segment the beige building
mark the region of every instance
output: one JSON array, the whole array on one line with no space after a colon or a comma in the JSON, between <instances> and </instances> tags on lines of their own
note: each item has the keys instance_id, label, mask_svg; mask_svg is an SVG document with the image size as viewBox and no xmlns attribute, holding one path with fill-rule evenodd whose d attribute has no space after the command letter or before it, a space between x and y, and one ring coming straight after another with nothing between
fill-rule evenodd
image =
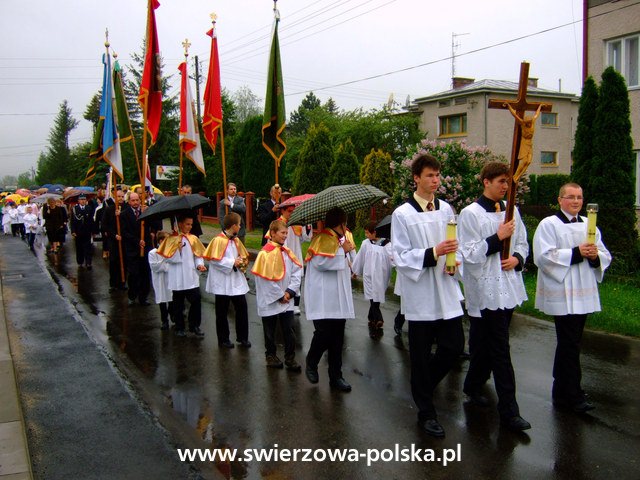
<instances>
[{"instance_id":1,"label":"beige building","mask_svg":"<svg viewBox=\"0 0 640 480\"><path fill-rule=\"evenodd\" d=\"M636 0L584 0L587 10L587 21L583 22L584 34L584 73L593 77L599 85L601 79L601 75L605 68L612 66L624 76L629 90L633 146L636 157L636 203L640 206L640 20L640 3Z\"/></svg>"},{"instance_id":2,"label":"beige building","mask_svg":"<svg viewBox=\"0 0 640 480\"><path fill-rule=\"evenodd\" d=\"M415 99L409 110L420 114L422 131L426 132L429 139L448 141L464 141L470 146L487 146L493 153L503 155L510 160L513 139L514 119L508 110L488 109L489 99L506 99L513 100L517 99L518 83L500 80L479 80L458 77L453 79L453 89L436 94ZM537 88L537 79L529 78L527 100L531 102L552 103L551 113L542 113L536 121L534 141L534 154L532 162L528 170L529 174L569 173L572 161L571 153L573 148L579 103L578 97L574 94ZM532 115L536 112L528 112Z\"/></svg>"}]
</instances>

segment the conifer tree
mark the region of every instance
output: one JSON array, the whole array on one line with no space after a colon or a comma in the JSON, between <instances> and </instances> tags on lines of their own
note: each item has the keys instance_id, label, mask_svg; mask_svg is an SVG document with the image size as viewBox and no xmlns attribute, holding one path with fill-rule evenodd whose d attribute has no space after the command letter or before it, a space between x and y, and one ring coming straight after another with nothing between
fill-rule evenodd
<instances>
[{"instance_id":1,"label":"conifer tree","mask_svg":"<svg viewBox=\"0 0 640 480\"><path fill-rule=\"evenodd\" d=\"M593 127L598 103L598 88L593 78L589 75L584 84L580 100L573 155L572 177L574 181L581 185L586 189L590 189L590 184L591 177L588 172L592 169L593 155L593 139L594 131Z\"/></svg>"},{"instance_id":2,"label":"conifer tree","mask_svg":"<svg viewBox=\"0 0 640 480\"><path fill-rule=\"evenodd\" d=\"M325 182L325 178L333 162L334 152L332 141L327 127L322 123L317 125L311 124L308 130L306 138L300 154L295 172L294 179L293 193L297 195L307 193L317 193L324 189Z\"/></svg>"},{"instance_id":3,"label":"conifer tree","mask_svg":"<svg viewBox=\"0 0 640 480\"><path fill-rule=\"evenodd\" d=\"M349 138L343 143L339 144L333 164L332 164L324 187L336 185L347 185L359 183L359 174L360 168L357 157L355 154L353 144Z\"/></svg>"}]
</instances>

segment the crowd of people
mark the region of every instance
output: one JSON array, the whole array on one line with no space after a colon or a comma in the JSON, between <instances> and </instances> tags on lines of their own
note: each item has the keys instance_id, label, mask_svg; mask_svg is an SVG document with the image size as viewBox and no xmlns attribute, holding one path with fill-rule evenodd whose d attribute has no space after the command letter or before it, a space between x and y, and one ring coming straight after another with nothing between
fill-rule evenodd
<instances>
[{"instance_id":1,"label":"crowd of people","mask_svg":"<svg viewBox=\"0 0 640 480\"><path fill-rule=\"evenodd\" d=\"M130 305L147 305L152 284L163 332L172 328L177 337L203 337L199 275L206 274L205 291L215 296L216 336L220 348L249 348L248 273L255 279L257 314L262 319L266 367L301 372L303 367L296 361L294 315L300 315L300 299L303 292L306 319L313 322L314 332L304 361L304 374L311 383L318 383L320 358L327 352L329 386L344 393L353 389L342 373L342 354L346 322L355 318L351 278L363 277L364 298L370 302L368 321L372 338L378 338L385 323L379 305L385 301L392 268L396 269L395 293L401 297L400 309L393 328L399 334L405 319L408 324L411 393L418 410L418 426L431 436L444 437L433 401L434 392L464 349L463 316L468 315L470 362L463 389L469 403L482 409L491 405L484 393L486 383L493 374L501 424L518 432L532 427L521 415L516 398L516 381L509 348L509 328L515 308L527 299L522 273L529 251L525 226L516 208L512 220L505 221L505 196L510 185L509 166L499 162L487 163L479 174L484 193L457 215L451 206L436 195L440 186L440 163L427 153L413 158L412 174L416 189L413 195L392 213L390 233L383 234L372 222L364 228L366 237L357 253L344 210L335 207L327 212L321 230L287 224L296 205L280 202L280 186L272 186L269 199L257 209L263 228L263 245L251 269L245 244L244 201L231 182L217 208L222 230L205 247L198 237L202 230L193 215L180 213L171 232L162 230L162 221L139 221L140 214L147 208L140 191L115 191L110 199L81 197L69 211L51 199L43 209L35 205L6 205L3 210L4 235L22 236L33 250L33 238L44 225L52 254L58 253L68 228L75 242L78 268L92 269L93 241L99 235L103 240L103 257L109 260L110 291L126 289ZM559 212L541 221L533 240L533 261L538 266L536 308L554 317L557 336L552 395L555 404L582 414L595 408L581 386L580 345L587 315L600 309L597 285L612 260L597 231L594 242L587 242L587 222L580 215L584 200L581 186L570 182L559 189ZM278 323L284 336L284 363L278 356L276 334ZM231 341L228 314L231 304L235 312L235 343ZM446 226L457 223L457 235L448 235ZM306 256L302 259L302 243L310 241ZM191 193L187 185L181 193ZM505 242L511 243L507 254Z\"/></svg>"}]
</instances>

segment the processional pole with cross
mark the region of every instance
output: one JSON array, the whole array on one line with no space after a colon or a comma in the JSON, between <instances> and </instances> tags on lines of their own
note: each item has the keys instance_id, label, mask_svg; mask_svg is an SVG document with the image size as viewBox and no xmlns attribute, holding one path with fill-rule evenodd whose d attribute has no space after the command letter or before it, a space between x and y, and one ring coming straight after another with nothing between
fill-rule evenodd
<instances>
[{"instance_id":1,"label":"processional pole with cross","mask_svg":"<svg viewBox=\"0 0 640 480\"><path fill-rule=\"evenodd\" d=\"M532 119L531 125L524 133L528 134L524 141L528 143L529 151L529 163L533 154L532 147L533 126L539 112L551 112L552 104L548 103L528 102L526 98L528 84L529 62L521 62L518 92L516 100L489 99L488 108L509 110L515 118L511 158L510 169L510 181L507 196L507 203L505 215L505 223L513 219L518 181L528 166L528 164L524 164L518 169L520 162L523 133L523 123ZM502 259L507 259L510 255L511 236L503 241ZM536 115L532 117L525 117L526 111L536 111ZM518 177L514 178L515 172L519 173Z\"/></svg>"}]
</instances>

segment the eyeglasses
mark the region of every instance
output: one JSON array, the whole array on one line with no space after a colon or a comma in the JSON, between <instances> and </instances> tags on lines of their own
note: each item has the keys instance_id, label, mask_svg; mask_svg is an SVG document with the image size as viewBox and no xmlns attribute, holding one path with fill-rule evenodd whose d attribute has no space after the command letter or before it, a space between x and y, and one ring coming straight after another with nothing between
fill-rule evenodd
<instances>
[{"instance_id":1,"label":"eyeglasses","mask_svg":"<svg viewBox=\"0 0 640 480\"><path fill-rule=\"evenodd\" d=\"M581 196L565 196L559 198L566 199L572 201L578 200L582 200L585 198Z\"/></svg>"}]
</instances>

